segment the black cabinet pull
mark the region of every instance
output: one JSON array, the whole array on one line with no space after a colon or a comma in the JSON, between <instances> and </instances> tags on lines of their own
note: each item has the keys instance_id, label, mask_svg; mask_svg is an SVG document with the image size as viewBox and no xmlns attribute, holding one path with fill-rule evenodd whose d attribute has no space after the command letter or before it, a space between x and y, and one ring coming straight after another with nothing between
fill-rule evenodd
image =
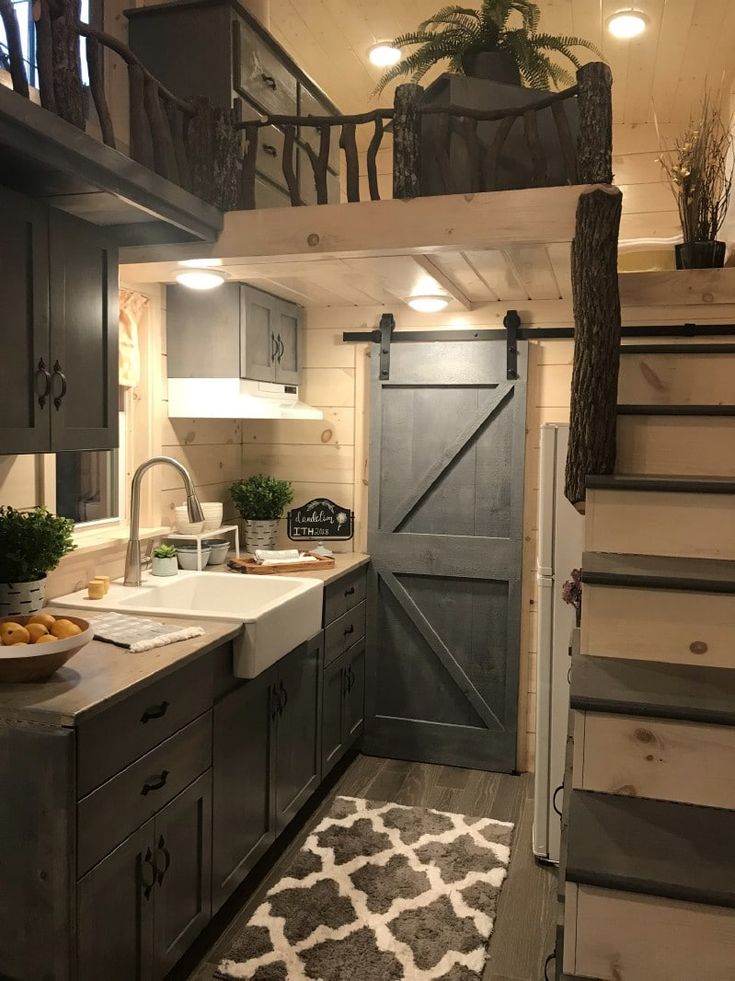
<instances>
[{"instance_id":1,"label":"black cabinet pull","mask_svg":"<svg viewBox=\"0 0 735 981\"><path fill-rule=\"evenodd\" d=\"M278 360L280 364L285 350L285 346L280 334L279 333L277 338L278 342Z\"/></svg>"},{"instance_id":2,"label":"black cabinet pull","mask_svg":"<svg viewBox=\"0 0 735 981\"><path fill-rule=\"evenodd\" d=\"M165 785L169 774L169 770L163 770L157 779L150 781L146 781L141 790L141 795L145 796L152 791L156 791L162 789Z\"/></svg>"},{"instance_id":3,"label":"black cabinet pull","mask_svg":"<svg viewBox=\"0 0 735 981\"><path fill-rule=\"evenodd\" d=\"M165 875L171 864L171 858L170 853L166 847L163 835L160 835L156 850L163 854L164 860L164 864L162 869L159 869L156 863L157 875L157 880L159 887L162 883Z\"/></svg>"},{"instance_id":4,"label":"black cabinet pull","mask_svg":"<svg viewBox=\"0 0 735 981\"><path fill-rule=\"evenodd\" d=\"M160 705L146 709L141 717L141 723L145 724L152 720L160 719L165 715L169 706L168 702L164 700Z\"/></svg>"},{"instance_id":5,"label":"black cabinet pull","mask_svg":"<svg viewBox=\"0 0 735 981\"><path fill-rule=\"evenodd\" d=\"M287 691L284 686L282 680L280 683L280 701L279 714L282 714L286 707L288 703L288 695Z\"/></svg>"},{"instance_id":6,"label":"black cabinet pull","mask_svg":"<svg viewBox=\"0 0 735 981\"><path fill-rule=\"evenodd\" d=\"M557 787L554 792L552 799L552 805L553 809L561 819L563 815L557 804L557 797L561 791L563 793L563 784Z\"/></svg>"},{"instance_id":7,"label":"black cabinet pull","mask_svg":"<svg viewBox=\"0 0 735 981\"><path fill-rule=\"evenodd\" d=\"M271 720L275 722L276 719L282 710L281 700L275 686L272 690L271 699Z\"/></svg>"},{"instance_id":8,"label":"black cabinet pull","mask_svg":"<svg viewBox=\"0 0 735 981\"><path fill-rule=\"evenodd\" d=\"M267 86L273 90L277 88L276 82L274 78L266 73L261 73L261 79Z\"/></svg>"},{"instance_id":9,"label":"black cabinet pull","mask_svg":"<svg viewBox=\"0 0 735 981\"><path fill-rule=\"evenodd\" d=\"M141 869L141 880L143 887L144 899L149 900L156 881L157 873L156 867L153 858L153 854L149 846L143 860L143 866ZM149 868L151 873L151 878L147 882L144 873L146 864Z\"/></svg>"},{"instance_id":10,"label":"black cabinet pull","mask_svg":"<svg viewBox=\"0 0 735 981\"><path fill-rule=\"evenodd\" d=\"M38 363L37 372L37 379L39 376L45 380L45 386L43 391L38 394L38 403L40 408L44 408L48 397L51 391L52 377L46 366L43 358L40 358Z\"/></svg>"},{"instance_id":11,"label":"black cabinet pull","mask_svg":"<svg viewBox=\"0 0 735 981\"><path fill-rule=\"evenodd\" d=\"M262 148L265 153L273 157L277 157L278 153L276 148L272 145L268 144L263 144Z\"/></svg>"},{"instance_id":12,"label":"black cabinet pull","mask_svg":"<svg viewBox=\"0 0 735 981\"><path fill-rule=\"evenodd\" d=\"M345 637L350 635L354 632L355 628L354 624L350 624L349 627L345 628L344 633Z\"/></svg>"},{"instance_id":13,"label":"black cabinet pull","mask_svg":"<svg viewBox=\"0 0 735 981\"><path fill-rule=\"evenodd\" d=\"M344 594L345 598L355 594L355 587L354 585L348 589L344 591Z\"/></svg>"},{"instance_id":14,"label":"black cabinet pull","mask_svg":"<svg viewBox=\"0 0 735 981\"><path fill-rule=\"evenodd\" d=\"M275 362L277 360L278 352L278 345L276 335L272 333L271 337L272 345L271 356L271 360Z\"/></svg>"},{"instance_id":15,"label":"black cabinet pull","mask_svg":"<svg viewBox=\"0 0 735 981\"><path fill-rule=\"evenodd\" d=\"M58 396L54 396L54 405L57 410L58 411L67 392L67 380L65 375L58 360L56 360L53 367L53 373L54 377L58 376L61 380L61 391Z\"/></svg>"}]
</instances>

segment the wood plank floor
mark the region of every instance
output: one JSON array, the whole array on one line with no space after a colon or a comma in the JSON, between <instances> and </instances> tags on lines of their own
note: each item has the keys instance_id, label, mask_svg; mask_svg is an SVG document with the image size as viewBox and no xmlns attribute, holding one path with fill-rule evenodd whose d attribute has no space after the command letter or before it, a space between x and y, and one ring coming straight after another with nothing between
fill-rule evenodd
<instances>
[{"instance_id":1,"label":"wood plank floor","mask_svg":"<svg viewBox=\"0 0 735 981\"><path fill-rule=\"evenodd\" d=\"M239 931L272 884L277 881L309 833L329 809L333 798L339 794L434 808L514 822L516 829L508 877L503 887L487 965L483 981L543 981L545 959L552 949L555 924L555 871L537 864L532 856L533 779L530 774L515 776L457 768L357 756L292 832L286 845L267 857L220 912L192 952L171 976L172 981L210 981L216 964L228 951L232 937Z\"/></svg>"}]
</instances>

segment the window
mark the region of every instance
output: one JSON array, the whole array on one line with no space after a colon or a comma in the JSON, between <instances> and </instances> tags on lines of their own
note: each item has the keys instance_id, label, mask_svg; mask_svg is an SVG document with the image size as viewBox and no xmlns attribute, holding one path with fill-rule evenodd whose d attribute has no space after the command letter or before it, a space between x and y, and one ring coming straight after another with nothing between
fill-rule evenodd
<instances>
[{"instance_id":1,"label":"window","mask_svg":"<svg viewBox=\"0 0 735 981\"><path fill-rule=\"evenodd\" d=\"M100 521L107 521L119 518L119 450L114 450L98 451L66 452L56 454L56 512L60 515L70 518L78 524Z\"/></svg>"},{"instance_id":2,"label":"window","mask_svg":"<svg viewBox=\"0 0 735 981\"><path fill-rule=\"evenodd\" d=\"M36 36L33 18L33 0L11 0L19 25L21 44L29 85L38 88L38 75L36 55ZM9 60L6 34L2 20L0 20L0 68L9 70ZM88 84L88 77L85 52L85 41L81 38L81 61L82 79L85 85ZM80 18L84 23L89 21L90 0L81 0L81 11Z\"/></svg>"}]
</instances>

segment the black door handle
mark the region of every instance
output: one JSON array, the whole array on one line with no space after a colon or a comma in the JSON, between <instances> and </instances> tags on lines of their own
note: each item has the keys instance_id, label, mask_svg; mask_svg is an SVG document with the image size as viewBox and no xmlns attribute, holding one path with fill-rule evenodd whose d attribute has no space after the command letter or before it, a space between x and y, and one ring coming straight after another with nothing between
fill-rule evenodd
<instances>
[{"instance_id":1,"label":"black door handle","mask_svg":"<svg viewBox=\"0 0 735 981\"><path fill-rule=\"evenodd\" d=\"M263 144L262 148L265 153L273 157L277 157L277 149L273 145L267 144Z\"/></svg>"},{"instance_id":2,"label":"black door handle","mask_svg":"<svg viewBox=\"0 0 735 981\"><path fill-rule=\"evenodd\" d=\"M344 635L345 637L350 635L354 632L355 628L354 624L350 624L344 631Z\"/></svg>"},{"instance_id":3,"label":"black door handle","mask_svg":"<svg viewBox=\"0 0 735 981\"><path fill-rule=\"evenodd\" d=\"M164 700L160 705L146 709L141 717L141 723L145 724L149 721L162 718L166 713L169 706L168 702Z\"/></svg>"},{"instance_id":4,"label":"black door handle","mask_svg":"<svg viewBox=\"0 0 735 981\"><path fill-rule=\"evenodd\" d=\"M272 690L271 699L271 719L275 722L276 718L280 713L282 711L281 700L275 686Z\"/></svg>"},{"instance_id":5,"label":"black door handle","mask_svg":"<svg viewBox=\"0 0 735 981\"><path fill-rule=\"evenodd\" d=\"M287 691L284 686L282 680L280 683L280 703L279 714L282 714L286 707L288 703L288 695Z\"/></svg>"},{"instance_id":6,"label":"black door handle","mask_svg":"<svg viewBox=\"0 0 735 981\"><path fill-rule=\"evenodd\" d=\"M272 343L271 359L274 363L277 359L278 355L278 345L276 335L272 333L271 337Z\"/></svg>"},{"instance_id":7,"label":"black door handle","mask_svg":"<svg viewBox=\"0 0 735 981\"><path fill-rule=\"evenodd\" d=\"M43 358L39 359L36 375L45 379L45 386L43 392L38 393L38 403L40 408L44 408L48 397L51 391L52 377L46 366Z\"/></svg>"},{"instance_id":8,"label":"black door handle","mask_svg":"<svg viewBox=\"0 0 735 981\"><path fill-rule=\"evenodd\" d=\"M563 816L561 811L557 805L557 797L560 792L563 792L563 784L557 787L554 792L552 799L552 805L553 809L560 818Z\"/></svg>"},{"instance_id":9,"label":"black door handle","mask_svg":"<svg viewBox=\"0 0 735 981\"><path fill-rule=\"evenodd\" d=\"M281 362L285 349L284 343L279 333L277 338L279 347L278 352L278 359L279 363Z\"/></svg>"},{"instance_id":10,"label":"black door handle","mask_svg":"<svg viewBox=\"0 0 735 981\"><path fill-rule=\"evenodd\" d=\"M142 882L144 898L149 900L156 881L157 873L156 867L153 858L153 854L149 846L143 859L143 866L141 869L141 882ZM151 874L150 880L146 881L144 874L146 864L150 868Z\"/></svg>"},{"instance_id":11,"label":"black door handle","mask_svg":"<svg viewBox=\"0 0 735 981\"><path fill-rule=\"evenodd\" d=\"M171 858L170 853L166 847L163 835L160 835L156 850L162 852L164 859L164 865L162 869L158 869L157 864L157 880L159 887L162 883L165 875L171 864Z\"/></svg>"},{"instance_id":12,"label":"black door handle","mask_svg":"<svg viewBox=\"0 0 735 981\"><path fill-rule=\"evenodd\" d=\"M151 781L146 781L141 790L141 795L145 796L152 791L156 791L162 789L165 785L169 774L169 770L163 770L159 776L159 777Z\"/></svg>"},{"instance_id":13,"label":"black door handle","mask_svg":"<svg viewBox=\"0 0 735 981\"><path fill-rule=\"evenodd\" d=\"M276 82L274 78L266 73L261 73L261 79L267 86L273 90L277 88Z\"/></svg>"},{"instance_id":14,"label":"black door handle","mask_svg":"<svg viewBox=\"0 0 735 981\"><path fill-rule=\"evenodd\" d=\"M61 380L62 387L59 395L54 397L54 405L57 410L58 411L67 392L67 380L65 375L58 360L56 360L53 367L53 375L58 376Z\"/></svg>"},{"instance_id":15,"label":"black door handle","mask_svg":"<svg viewBox=\"0 0 735 981\"><path fill-rule=\"evenodd\" d=\"M344 594L345 598L355 594L355 587L354 585L348 589L344 591Z\"/></svg>"}]
</instances>

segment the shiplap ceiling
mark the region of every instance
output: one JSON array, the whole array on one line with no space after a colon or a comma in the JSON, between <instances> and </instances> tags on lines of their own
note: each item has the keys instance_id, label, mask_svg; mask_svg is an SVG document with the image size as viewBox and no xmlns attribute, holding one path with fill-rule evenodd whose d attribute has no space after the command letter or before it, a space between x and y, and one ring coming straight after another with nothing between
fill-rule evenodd
<instances>
[{"instance_id":1,"label":"shiplap ceiling","mask_svg":"<svg viewBox=\"0 0 735 981\"><path fill-rule=\"evenodd\" d=\"M691 107L699 102L705 84L729 92L735 65L735 0L616 0L537 0L542 12L542 30L559 34L577 34L594 42L602 50L614 73L614 117L616 124L636 124L654 121L654 114L661 123L679 123L688 119ZM270 31L344 112L356 112L393 101L391 88L377 98L372 95L380 71L368 63L367 50L378 39L391 38L412 28L443 5L440 0L270 0ZM650 27L641 37L628 41L615 40L606 30L606 19L620 8L634 6L650 16ZM593 57L582 49L582 61Z\"/></svg>"}]
</instances>

